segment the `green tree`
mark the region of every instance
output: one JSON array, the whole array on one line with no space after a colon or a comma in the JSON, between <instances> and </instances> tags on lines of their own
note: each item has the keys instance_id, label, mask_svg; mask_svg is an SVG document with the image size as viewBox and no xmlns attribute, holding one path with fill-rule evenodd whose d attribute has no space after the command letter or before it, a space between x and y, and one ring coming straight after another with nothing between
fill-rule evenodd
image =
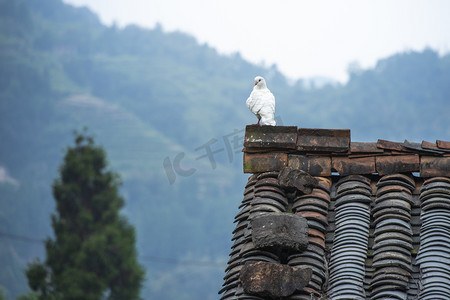
<instances>
[{"instance_id":1,"label":"green tree","mask_svg":"<svg viewBox=\"0 0 450 300\"><path fill-rule=\"evenodd\" d=\"M75 146L68 148L60 169L60 177L53 182L53 194L56 201L56 213L52 215L52 222L55 238L46 240L47 257L45 263L38 261L29 264L26 274L30 288L40 294L39 299L82 299L87 300L110 299L138 299L144 275L143 269L137 262L134 229L119 212L125 202L118 192L120 182L118 174L107 169L106 154L102 147L95 144L92 137L76 133Z\"/></svg>"},{"instance_id":2,"label":"green tree","mask_svg":"<svg viewBox=\"0 0 450 300\"><path fill-rule=\"evenodd\" d=\"M17 297L16 300L39 300L39 296L38 293L32 292L27 293L29 294L24 294ZM1 297L0 299L1 300Z\"/></svg>"}]
</instances>

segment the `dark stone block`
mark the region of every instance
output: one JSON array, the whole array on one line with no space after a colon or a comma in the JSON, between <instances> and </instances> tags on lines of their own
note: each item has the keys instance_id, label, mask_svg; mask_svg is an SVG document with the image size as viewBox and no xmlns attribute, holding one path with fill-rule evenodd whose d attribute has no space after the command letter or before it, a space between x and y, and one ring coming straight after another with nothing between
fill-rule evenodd
<instances>
[{"instance_id":1,"label":"dark stone block","mask_svg":"<svg viewBox=\"0 0 450 300\"><path fill-rule=\"evenodd\" d=\"M308 246L308 227L307 220L303 217L299 215L282 213L268 213L256 217L251 220L252 234L252 240L255 248L262 248L273 247L299 251L303 251Z\"/></svg>"},{"instance_id":2,"label":"dark stone block","mask_svg":"<svg viewBox=\"0 0 450 300\"><path fill-rule=\"evenodd\" d=\"M301 266L297 267L292 267L288 265L276 264L264 262L246 262L240 273L240 279L245 293L272 298L286 297L292 295L297 290L303 289L308 283L311 280L312 272L311 268Z\"/></svg>"},{"instance_id":3,"label":"dark stone block","mask_svg":"<svg viewBox=\"0 0 450 300\"><path fill-rule=\"evenodd\" d=\"M318 186L318 180L305 171L297 169L290 167L284 167L279 174L278 178L279 184L282 188L290 192L298 190L304 194L310 194L314 188Z\"/></svg>"}]
</instances>

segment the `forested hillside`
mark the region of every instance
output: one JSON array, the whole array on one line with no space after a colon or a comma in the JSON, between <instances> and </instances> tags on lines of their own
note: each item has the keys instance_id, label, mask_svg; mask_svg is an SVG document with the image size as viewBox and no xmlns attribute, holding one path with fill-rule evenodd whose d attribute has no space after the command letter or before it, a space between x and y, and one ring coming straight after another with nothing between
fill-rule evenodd
<instances>
[{"instance_id":1,"label":"forested hillside","mask_svg":"<svg viewBox=\"0 0 450 300\"><path fill-rule=\"evenodd\" d=\"M124 212L136 229L140 262L146 267L147 277L142 295L143 299L216 299L229 251L233 218L239 205L247 176L242 173L242 138L245 125L257 122L245 105L256 75L264 76L277 100L278 124L326 128L351 128L354 141L375 141L380 138L402 141L406 138L414 141L441 139L450 140L450 55L441 57L434 51L400 53L382 60L371 70L352 69L348 83L305 88L302 79L291 85L276 68L249 64L237 54L227 56L221 55L208 45L201 45L192 36L179 32L167 32L160 26L150 30L134 26L122 28L104 26L89 9L71 7L58 0L0 0L0 266L0 284L9 300L29 290L23 271L29 261L44 255L43 239L51 234L50 215L55 207L50 188L65 149L73 137L71 132L86 126L106 150L111 165L122 177L123 185L120 191L126 200Z\"/></svg>"}]
</instances>

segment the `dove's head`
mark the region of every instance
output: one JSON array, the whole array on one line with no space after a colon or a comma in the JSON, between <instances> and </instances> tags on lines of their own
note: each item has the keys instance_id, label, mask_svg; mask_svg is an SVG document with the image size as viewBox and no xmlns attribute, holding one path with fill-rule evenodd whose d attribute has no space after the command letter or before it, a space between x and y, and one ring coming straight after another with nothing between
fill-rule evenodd
<instances>
[{"instance_id":1,"label":"dove's head","mask_svg":"<svg viewBox=\"0 0 450 300\"><path fill-rule=\"evenodd\" d=\"M266 88L266 83L264 78L260 76L256 76L258 77L255 77L254 82L255 80L255 88Z\"/></svg>"}]
</instances>

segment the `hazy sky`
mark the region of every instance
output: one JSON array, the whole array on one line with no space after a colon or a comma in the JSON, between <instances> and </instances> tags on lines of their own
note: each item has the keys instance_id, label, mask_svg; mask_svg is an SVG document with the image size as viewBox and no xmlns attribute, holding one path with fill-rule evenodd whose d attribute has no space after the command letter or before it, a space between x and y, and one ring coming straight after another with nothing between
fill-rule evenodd
<instances>
[{"instance_id":1,"label":"hazy sky","mask_svg":"<svg viewBox=\"0 0 450 300\"><path fill-rule=\"evenodd\" d=\"M397 52L411 50L421 50L428 46L437 50L442 54L450 52L450 1L446 0L313 0L309 1L301 0L229 0L223 1L195 0L63 0L77 6L86 5L99 15L102 21L108 25L114 22L121 27L131 23L152 29L159 22L165 31L179 30L194 35L200 43L206 43L215 48L221 53L240 52L245 59L255 63L276 64L279 70L291 79L318 76L329 77L343 81L346 77L348 64L357 61L364 68L373 66L377 60Z\"/></svg>"}]
</instances>

